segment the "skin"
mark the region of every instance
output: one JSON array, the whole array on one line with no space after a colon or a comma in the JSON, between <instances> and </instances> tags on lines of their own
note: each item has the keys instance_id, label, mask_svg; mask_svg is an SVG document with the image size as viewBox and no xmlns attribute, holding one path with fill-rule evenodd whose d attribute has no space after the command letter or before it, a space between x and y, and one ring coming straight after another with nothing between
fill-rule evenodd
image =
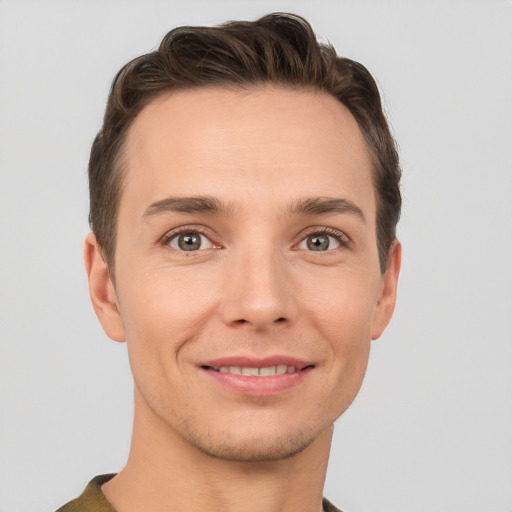
<instances>
[{"instance_id":1,"label":"skin","mask_svg":"<svg viewBox=\"0 0 512 512\"><path fill-rule=\"evenodd\" d=\"M345 107L328 94L259 86L246 92L214 88L166 94L150 103L138 116L129 130L126 146L127 172L119 209L114 286L93 235L86 237L85 258L93 306L108 337L127 344L135 385L135 411L132 444L127 466L102 489L118 512L174 510L321 511L321 498L334 422L356 397L365 372L371 341L381 335L394 310L400 262L400 245L396 240L391 248L386 272L380 272L376 236L376 202L371 173L371 159L356 121ZM211 359L242 356L251 358L294 357L311 365L307 375L298 383L276 393L242 392L220 385L202 365ZM219 211L172 211L165 199L205 196L223 205ZM345 208L297 209L297 203L328 198L344 201ZM201 248L191 251L180 250L179 229L201 238ZM325 250L311 250L321 241Z\"/></svg>"}]
</instances>

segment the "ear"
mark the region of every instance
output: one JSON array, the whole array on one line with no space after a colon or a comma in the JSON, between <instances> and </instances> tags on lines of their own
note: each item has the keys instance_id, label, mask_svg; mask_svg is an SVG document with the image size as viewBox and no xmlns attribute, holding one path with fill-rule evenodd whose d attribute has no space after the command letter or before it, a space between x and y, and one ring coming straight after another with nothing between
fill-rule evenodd
<instances>
[{"instance_id":1,"label":"ear","mask_svg":"<svg viewBox=\"0 0 512 512\"><path fill-rule=\"evenodd\" d=\"M374 313L372 327L372 340L379 338L391 319L395 306L396 301L398 280L401 263L401 244L396 238L391 246L389 251L386 270L382 278L380 293Z\"/></svg>"},{"instance_id":2,"label":"ear","mask_svg":"<svg viewBox=\"0 0 512 512\"><path fill-rule=\"evenodd\" d=\"M84 248L84 261L88 279L90 296L94 310L106 334L115 341L124 342L125 338L124 328L121 319L116 291L111 279L109 270L103 258L100 247L93 233L89 233L85 239Z\"/></svg>"}]
</instances>

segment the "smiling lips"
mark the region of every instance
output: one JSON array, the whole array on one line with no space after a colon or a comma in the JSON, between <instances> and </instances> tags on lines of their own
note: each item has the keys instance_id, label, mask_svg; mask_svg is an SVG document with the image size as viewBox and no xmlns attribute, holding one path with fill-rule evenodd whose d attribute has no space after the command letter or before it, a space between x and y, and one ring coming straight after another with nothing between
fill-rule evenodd
<instances>
[{"instance_id":1,"label":"smiling lips","mask_svg":"<svg viewBox=\"0 0 512 512\"><path fill-rule=\"evenodd\" d=\"M222 373L229 373L233 375L256 376L262 376L264 377L276 375L282 375L288 373L295 373L299 370L294 366L288 366L284 364L279 365L263 367L260 367L223 366L219 367L209 367L211 370Z\"/></svg>"},{"instance_id":2,"label":"smiling lips","mask_svg":"<svg viewBox=\"0 0 512 512\"><path fill-rule=\"evenodd\" d=\"M314 367L314 365L290 358L272 358L275 360L255 360L243 358L230 358L221 360L209 362L200 366L203 371L217 383L237 394L259 396L268 396L275 395L293 387L302 382Z\"/></svg>"}]
</instances>

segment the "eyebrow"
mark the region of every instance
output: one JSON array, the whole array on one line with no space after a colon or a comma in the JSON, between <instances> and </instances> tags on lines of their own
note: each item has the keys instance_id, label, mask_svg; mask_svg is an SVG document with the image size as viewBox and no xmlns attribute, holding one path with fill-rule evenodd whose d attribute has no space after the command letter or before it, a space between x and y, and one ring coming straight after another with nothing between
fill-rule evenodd
<instances>
[{"instance_id":1,"label":"eyebrow","mask_svg":"<svg viewBox=\"0 0 512 512\"><path fill-rule=\"evenodd\" d=\"M347 213L352 214L358 217L366 224L366 219L362 210L354 203L347 199L341 198L319 197L312 198L307 198L298 200L293 202L290 208L290 215L316 215L334 213Z\"/></svg>"},{"instance_id":2,"label":"eyebrow","mask_svg":"<svg viewBox=\"0 0 512 512\"><path fill-rule=\"evenodd\" d=\"M155 202L148 206L141 218L144 220L149 217L159 214L168 212L189 213L228 214L232 209L230 205L222 202L217 198L210 196L195 196L191 197L169 197Z\"/></svg>"},{"instance_id":3,"label":"eyebrow","mask_svg":"<svg viewBox=\"0 0 512 512\"><path fill-rule=\"evenodd\" d=\"M182 213L196 213L219 214L227 215L233 212L233 205L225 203L212 196L193 196L191 197L169 197L155 202L148 206L141 218L144 220L149 217L163 213L173 212ZM366 219L362 210L354 203L347 199L341 198L319 197L308 198L300 199L290 204L289 211L289 215L317 215L335 213L348 213L358 216L366 225Z\"/></svg>"}]
</instances>

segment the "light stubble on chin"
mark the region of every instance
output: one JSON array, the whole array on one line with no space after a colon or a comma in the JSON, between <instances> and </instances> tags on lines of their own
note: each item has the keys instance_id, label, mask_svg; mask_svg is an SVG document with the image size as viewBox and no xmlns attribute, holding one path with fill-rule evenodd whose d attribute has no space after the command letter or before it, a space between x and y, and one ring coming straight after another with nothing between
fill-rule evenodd
<instances>
[{"instance_id":1,"label":"light stubble on chin","mask_svg":"<svg viewBox=\"0 0 512 512\"><path fill-rule=\"evenodd\" d=\"M168 419L169 408L160 397L148 397L138 385L139 398L152 414L156 418L168 429L198 451L212 458L227 461L244 463L249 462L273 462L292 458L305 450L328 429L333 430L333 423L318 429L305 430L300 428L281 432L266 432L259 434L255 432L245 435L240 431L244 430L242 424L238 432L231 432L225 429L220 431L203 429L191 418L180 418Z\"/></svg>"},{"instance_id":2,"label":"light stubble on chin","mask_svg":"<svg viewBox=\"0 0 512 512\"><path fill-rule=\"evenodd\" d=\"M185 436L189 443L201 452L213 458L233 462L272 462L291 458L302 452L313 443L316 437L308 436L301 431L279 433L273 436L269 434L253 439L237 439L229 432L223 432L216 435L210 432L200 435L195 426L184 420L182 427Z\"/></svg>"}]
</instances>

